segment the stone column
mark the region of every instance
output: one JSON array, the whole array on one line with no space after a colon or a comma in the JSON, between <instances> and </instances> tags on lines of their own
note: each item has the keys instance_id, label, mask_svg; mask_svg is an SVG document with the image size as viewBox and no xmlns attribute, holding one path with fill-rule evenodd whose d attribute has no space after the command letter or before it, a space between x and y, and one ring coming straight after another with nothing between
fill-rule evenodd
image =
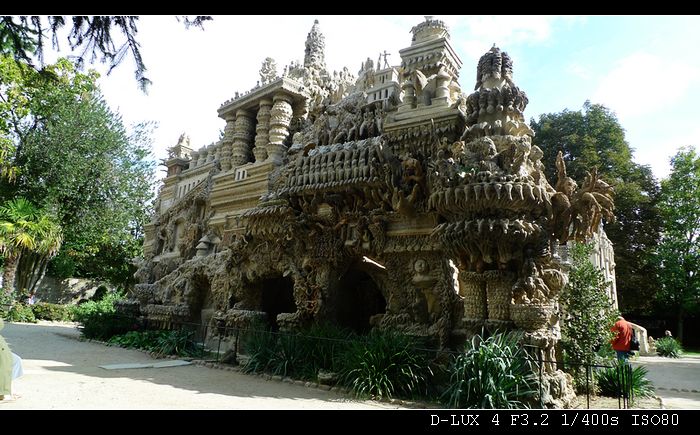
<instances>
[{"instance_id":1,"label":"stone column","mask_svg":"<svg viewBox=\"0 0 700 435\"><path fill-rule=\"evenodd\" d=\"M215 144L211 143L213 144L208 145L206 149L207 149L207 156L206 163L208 163L214 161L215 157L215 153L216 149L215 148Z\"/></svg>"},{"instance_id":2,"label":"stone column","mask_svg":"<svg viewBox=\"0 0 700 435\"><path fill-rule=\"evenodd\" d=\"M239 166L249 162L249 157L254 134L254 123L252 114L248 111L240 108L236 113L236 117L234 129L232 151L232 166Z\"/></svg>"},{"instance_id":3,"label":"stone column","mask_svg":"<svg viewBox=\"0 0 700 435\"><path fill-rule=\"evenodd\" d=\"M235 126L235 116L232 114L230 114L225 117L226 123L224 131L224 136L222 140L221 159L221 167L223 171L229 171L232 167L232 163L231 161L233 138Z\"/></svg>"},{"instance_id":4,"label":"stone column","mask_svg":"<svg viewBox=\"0 0 700 435\"><path fill-rule=\"evenodd\" d=\"M398 111L401 112L412 109L415 103L416 98L415 93L415 86L410 79L405 81L402 85L402 89L404 92L403 102L399 106Z\"/></svg>"},{"instance_id":5,"label":"stone column","mask_svg":"<svg viewBox=\"0 0 700 435\"><path fill-rule=\"evenodd\" d=\"M261 162L268 158L267 147L269 140L270 121L271 113L272 101L268 99L264 99L260 101L259 108L257 115L257 123L255 141L255 145L253 152L256 162Z\"/></svg>"},{"instance_id":6,"label":"stone column","mask_svg":"<svg viewBox=\"0 0 700 435\"><path fill-rule=\"evenodd\" d=\"M191 154L191 160L190 162L189 169L191 169L195 168L198 164L199 155L199 151L192 151Z\"/></svg>"},{"instance_id":7,"label":"stone column","mask_svg":"<svg viewBox=\"0 0 700 435\"><path fill-rule=\"evenodd\" d=\"M492 270L484 272L486 283L488 317L489 321L510 322L510 305L512 297L512 286L514 282L514 275L508 271Z\"/></svg>"},{"instance_id":8,"label":"stone column","mask_svg":"<svg viewBox=\"0 0 700 435\"><path fill-rule=\"evenodd\" d=\"M207 156L208 152L207 147L201 147L199 153L199 158L197 162L197 166L200 166L204 165L207 161Z\"/></svg>"},{"instance_id":9,"label":"stone column","mask_svg":"<svg viewBox=\"0 0 700 435\"><path fill-rule=\"evenodd\" d=\"M458 277L460 296L464 297L464 315L463 322L466 329L473 334L481 333L481 329L487 317L487 301L485 277L480 273L464 271L460 271Z\"/></svg>"},{"instance_id":10,"label":"stone column","mask_svg":"<svg viewBox=\"0 0 700 435\"><path fill-rule=\"evenodd\" d=\"M269 138L269 143L266 148L268 152L268 159L276 164L282 164L286 150L284 143L289 134L289 129L292 113L291 98L284 94L276 94L273 99L273 105L271 111Z\"/></svg>"}]
</instances>

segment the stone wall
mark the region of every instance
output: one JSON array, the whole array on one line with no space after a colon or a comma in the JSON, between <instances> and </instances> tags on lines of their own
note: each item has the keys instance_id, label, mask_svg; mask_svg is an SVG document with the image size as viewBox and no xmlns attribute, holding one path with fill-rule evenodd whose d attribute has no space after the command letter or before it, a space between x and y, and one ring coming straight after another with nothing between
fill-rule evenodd
<instances>
[{"instance_id":1,"label":"stone wall","mask_svg":"<svg viewBox=\"0 0 700 435\"><path fill-rule=\"evenodd\" d=\"M114 287L108 283L92 279L78 278L58 279L47 275L40 284L36 293L36 302L45 302L61 304L76 304L82 300L87 300L94 296L98 288L102 287L109 291L114 290Z\"/></svg>"}]
</instances>

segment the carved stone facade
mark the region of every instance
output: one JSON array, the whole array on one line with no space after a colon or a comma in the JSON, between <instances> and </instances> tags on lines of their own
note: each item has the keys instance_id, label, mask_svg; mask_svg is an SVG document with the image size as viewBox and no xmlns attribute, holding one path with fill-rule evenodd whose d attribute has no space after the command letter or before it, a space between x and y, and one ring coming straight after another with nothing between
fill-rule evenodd
<instances>
[{"instance_id":1,"label":"carved stone facade","mask_svg":"<svg viewBox=\"0 0 700 435\"><path fill-rule=\"evenodd\" d=\"M164 324L177 320L209 322L213 326L246 326L256 321L267 321L273 328L294 329L314 320L333 321L361 332L374 328L390 328L434 339L435 346L449 347L482 330L524 330L524 342L552 359L559 336L557 297L568 280L554 249L572 239L583 239L598 231L601 218L612 218L612 190L592 173L580 189L567 177L563 159L555 188L544 177L541 149L531 144L532 133L523 116L528 97L514 84L512 59L494 46L478 61L476 91L466 96L457 82L461 61L451 46L448 29L441 21L430 18L413 28L412 46L400 51L402 65L375 70L369 58L356 79L346 71L329 75L323 58L325 44L317 21L308 35L304 65L290 64L279 79L272 76L268 61L263 84L224 103L217 112L227 123L223 140L210 146L168 159L169 174L160 193L157 216L146 230L145 254L135 295L143 314ZM547 363L545 392L551 403L566 402L573 392L566 376Z\"/></svg>"}]
</instances>

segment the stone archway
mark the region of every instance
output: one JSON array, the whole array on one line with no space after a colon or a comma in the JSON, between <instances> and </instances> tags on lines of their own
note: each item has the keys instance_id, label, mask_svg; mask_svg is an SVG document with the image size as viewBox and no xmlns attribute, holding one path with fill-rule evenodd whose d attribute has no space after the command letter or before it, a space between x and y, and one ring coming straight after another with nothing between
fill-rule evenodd
<instances>
[{"instance_id":1,"label":"stone archway","mask_svg":"<svg viewBox=\"0 0 700 435\"><path fill-rule=\"evenodd\" d=\"M340 326L349 328L358 333L367 333L371 328L370 319L377 314L385 314L387 304L380 287L365 263L357 262L350 267L344 274L340 276L336 285L332 292L332 302L334 306L334 320Z\"/></svg>"},{"instance_id":2,"label":"stone archway","mask_svg":"<svg viewBox=\"0 0 700 435\"><path fill-rule=\"evenodd\" d=\"M294 281L289 277L279 276L260 280L261 300L260 310L267 313L269 323L273 332L279 330L279 326L277 323L277 315L281 313L293 313L297 311L293 290L294 286Z\"/></svg>"}]
</instances>

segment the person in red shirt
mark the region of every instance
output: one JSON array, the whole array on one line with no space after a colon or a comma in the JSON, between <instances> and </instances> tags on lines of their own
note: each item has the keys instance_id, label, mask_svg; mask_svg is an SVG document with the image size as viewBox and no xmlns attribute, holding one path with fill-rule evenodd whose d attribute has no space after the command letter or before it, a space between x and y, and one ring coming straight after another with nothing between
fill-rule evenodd
<instances>
[{"instance_id":1,"label":"person in red shirt","mask_svg":"<svg viewBox=\"0 0 700 435\"><path fill-rule=\"evenodd\" d=\"M616 335L611 342L614 350L615 350L619 361L626 361L630 348L630 344L633 331L631 326L622 316L618 316L615 325L610 329L617 334Z\"/></svg>"}]
</instances>

